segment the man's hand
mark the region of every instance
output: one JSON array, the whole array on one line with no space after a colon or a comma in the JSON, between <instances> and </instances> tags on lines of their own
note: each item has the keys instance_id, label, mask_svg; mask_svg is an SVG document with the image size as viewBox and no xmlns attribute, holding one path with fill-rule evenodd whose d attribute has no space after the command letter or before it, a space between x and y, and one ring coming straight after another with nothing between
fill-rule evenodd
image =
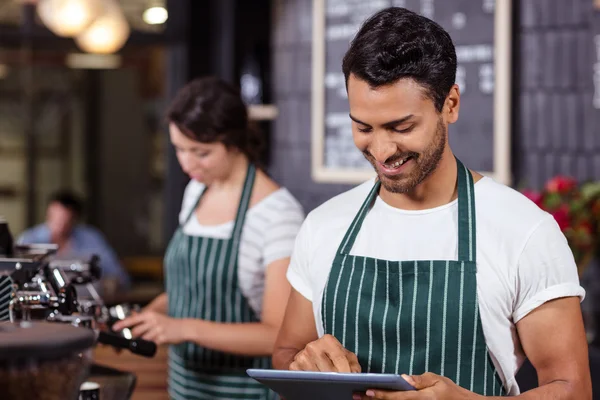
<instances>
[{"instance_id":1,"label":"man's hand","mask_svg":"<svg viewBox=\"0 0 600 400\"><path fill-rule=\"evenodd\" d=\"M178 344L184 341L182 321L167 316L161 313L152 311L148 311L137 314L135 314L124 320L117 323L113 326L113 330L118 331L127 328L133 327L132 332L133 337L155 342L157 345L168 344Z\"/></svg>"},{"instance_id":2,"label":"man's hand","mask_svg":"<svg viewBox=\"0 0 600 400\"><path fill-rule=\"evenodd\" d=\"M335 337L330 335L324 335L323 337L306 345L303 350L297 353L289 367L290 370L299 371L340 372L338 373L361 373L361 367L355 354L345 349Z\"/></svg>"},{"instance_id":3,"label":"man's hand","mask_svg":"<svg viewBox=\"0 0 600 400\"><path fill-rule=\"evenodd\" d=\"M365 395L355 394L352 398L356 400L360 399L367 400L373 399L384 400L468 400L481 398L482 397L457 385L449 379L432 373L427 373L417 376L409 376L403 375L403 378L410 384L418 390L412 391L392 392L375 389L368 390Z\"/></svg>"}]
</instances>

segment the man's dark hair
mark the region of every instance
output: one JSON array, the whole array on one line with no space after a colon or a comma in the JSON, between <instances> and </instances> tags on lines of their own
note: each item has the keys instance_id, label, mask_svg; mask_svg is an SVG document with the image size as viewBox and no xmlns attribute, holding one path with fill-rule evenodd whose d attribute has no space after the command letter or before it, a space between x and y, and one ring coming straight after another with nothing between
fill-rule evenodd
<instances>
[{"instance_id":1,"label":"man's dark hair","mask_svg":"<svg viewBox=\"0 0 600 400\"><path fill-rule=\"evenodd\" d=\"M54 203L58 203L72 212L76 218L82 217L83 209L83 203L79 197L76 194L69 190L61 190L52 194L49 199L49 204Z\"/></svg>"},{"instance_id":2,"label":"man's dark hair","mask_svg":"<svg viewBox=\"0 0 600 400\"><path fill-rule=\"evenodd\" d=\"M196 79L187 84L178 92L167 113L168 121L175 124L183 134L194 140L205 143L221 142L229 148L233 147L238 149L248 157L250 161L256 164L260 164L264 143L262 135L257 130L250 126L246 107L237 88L217 77L210 76Z\"/></svg>"},{"instance_id":3,"label":"man's dark hair","mask_svg":"<svg viewBox=\"0 0 600 400\"><path fill-rule=\"evenodd\" d=\"M443 28L432 20L400 7L390 7L377 12L364 23L351 44L343 60L343 70L347 84L351 73L374 88L394 83L401 79L411 79L424 87L428 96L432 99L438 112L442 110L446 98L456 78L457 59L454 45L450 36Z\"/></svg>"}]
</instances>

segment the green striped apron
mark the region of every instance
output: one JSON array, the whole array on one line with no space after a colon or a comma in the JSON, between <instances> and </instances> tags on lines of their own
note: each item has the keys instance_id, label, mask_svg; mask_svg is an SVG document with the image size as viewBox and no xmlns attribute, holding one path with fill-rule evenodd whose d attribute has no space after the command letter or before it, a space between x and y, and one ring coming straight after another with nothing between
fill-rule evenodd
<instances>
[{"instance_id":1,"label":"green striped apron","mask_svg":"<svg viewBox=\"0 0 600 400\"><path fill-rule=\"evenodd\" d=\"M10 303L13 298L14 290L13 286L13 282L11 278L7 276L0 276L0 321L6 321L10 320Z\"/></svg>"},{"instance_id":2,"label":"green striped apron","mask_svg":"<svg viewBox=\"0 0 600 400\"><path fill-rule=\"evenodd\" d=\"M323 296L322 313L325 333L335 336L347 349L356 353L364 372L418 375L429 371L447 377L460 386L484 396L504 396L506 393L488 352L479 314L476 269L476 232L474 186L470 172L458 161L458 260L392 261L349 255L364 219L379 191L380 183L376 183L350 226L337 252Z\"/></svg>"},{"instance_id":3,"label":"green striped apron","mask_svg":"<svg viewBox=\"0 0 600 400\"><path fill-rule=\"evenodd\" d=\"M183 226L194 213L202 194L190 213L174 235L168 247L165 257L166 290L168 298L168 314L174 318L194 318L223 323L251 323L259 320L240 290L238 283L238 252L242 230L251 195L256 172L254 165L249 165L231 238L223 239L187 235L183 233ZM174 399L266 399L274 395L263 386L246 375L245 370L249 368L270 368L270 357L245 357L209 349L189 342L177 345L171 345L169 351L169 396Z\"/></svg>"}]
</instances>

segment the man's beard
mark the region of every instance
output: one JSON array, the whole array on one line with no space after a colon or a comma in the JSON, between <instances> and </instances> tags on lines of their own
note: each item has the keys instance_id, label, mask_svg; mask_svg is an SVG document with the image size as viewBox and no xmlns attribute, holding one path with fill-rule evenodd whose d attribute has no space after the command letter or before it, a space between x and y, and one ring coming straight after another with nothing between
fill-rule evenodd
<instances>
[{"instance_id":1,"label":"man's beard","mask_svg":"<svg viewBox=\"0 0 600 400\"><path fill-rule=\"evenodd\" d=\"M446 144L446 137L447 129L444 125L443 121L440 117L436 130L436 133L430 145L421 154L413 152L396 153L385 161L386 164L391 164L399 160L410 157L414 164L410 173L403 173L390 177L380 174L379 170L376 165L377 162L371 154L367 151L363 152L364 156L374 167L380 181L385 190L392 193L408 193L425 180L438 166L441 160Z\"/></svg>"}]
</instances>

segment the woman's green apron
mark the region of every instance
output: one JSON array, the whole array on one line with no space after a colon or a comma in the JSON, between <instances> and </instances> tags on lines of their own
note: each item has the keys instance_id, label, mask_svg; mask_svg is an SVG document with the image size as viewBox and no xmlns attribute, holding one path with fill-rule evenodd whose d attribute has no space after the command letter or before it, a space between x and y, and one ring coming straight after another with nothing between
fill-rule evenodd
<instances>
[{"instance_id":1,"label":"woman's green apron","mask_svg":"<svg viewBox=\"0 0 600 400\"><path fill-rule=\"evenodd\" d=\"M176 318L193 318L224 323L251 323L259 320L240 290L238 283L238 253L242 231L256 173L254 165L249 165L231 238L225 239L186 235L182 228L185 223L181 225L170 242L165 258L166 289L168 297L169 316ZM274 396L265 387L248 377L244 371L248 368L270 368L270 357L247 357L230 354L205 348L192 343L183 343L178 345L171 345L169 353L169 393L172 399L267 399ZM194 214L195 205L186 221Z\"/></svg>"}]
</instances>

